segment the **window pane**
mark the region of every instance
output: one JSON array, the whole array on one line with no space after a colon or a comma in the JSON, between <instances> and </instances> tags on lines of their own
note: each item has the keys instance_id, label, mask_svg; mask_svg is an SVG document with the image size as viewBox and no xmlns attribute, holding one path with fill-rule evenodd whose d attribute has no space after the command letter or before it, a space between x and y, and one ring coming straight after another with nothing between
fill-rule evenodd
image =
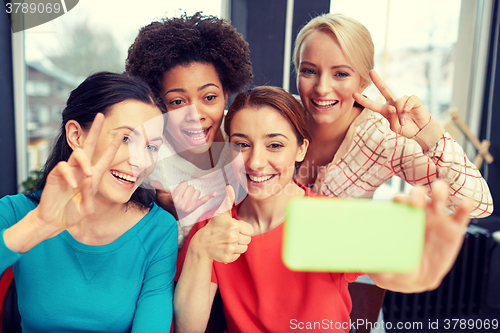
<instances>
[{"instance_id":1,"label":"window pane","mask_svg":"<svg viewBox=\"0 0 500 333\"><path fill-rule=\"evenodd\" d=\"M213 15L220 16L221 0L186 0L179 3L170 1L144 0L138 2L118 0L82 0L72 9L62 16L44 24L24 31L25 40L27 112L28 149L27 147L28 171L39 169L43 166L61 121L61 114L70 92L90 74L104 70L116 72L123 72L128 49L133 42L140 28L165 16L177 16L184 12L191 15L198 11Z\"/></svg>"}]
</instances>

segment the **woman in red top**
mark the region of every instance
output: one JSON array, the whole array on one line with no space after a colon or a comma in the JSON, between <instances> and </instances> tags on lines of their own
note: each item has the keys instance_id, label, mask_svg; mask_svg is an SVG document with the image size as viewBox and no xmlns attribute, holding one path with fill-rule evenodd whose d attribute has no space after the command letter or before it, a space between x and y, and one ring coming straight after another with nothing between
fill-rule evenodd
<instances>
[{"instance_id":1,"label":"woman in red top","mask_svg":"<svg viewBox=\"0 0 500 333\"><path fill-rule=\"evenodd\" d=\"M260 87L237 96L225 119L225 130L236 154L241 152L242 164L232 164L239 174L241 185L248 188L248 197L231 210L234 193L228 186L228 194L220 210L226 212L194 226L178 257L178 282L174 297L175 331L203 332L206 327L217 286L222 298L229 332L279 332L294 329L331 329L348 332L350 328L349 315L352 306L346 284L356 278L358 274L294 272L284 266L281 259L281 246L285 208L291 198L298 196L314 196L310 191L294 182L295 165L303 160L307 151L310 136L301 104L291 95L280 88ZM417 270L408 274L369 274L373 281L383 288L406 292L417 292L437 287L453 263L463 241L463 228L468 224L468 214L473 204L465 201L451 217L444 212L448 189L443 182L433 188L432 202L426 204L424 192L416 189L409 198L401 200L426 209L427 220L426 239L421 264Z\"/></svg>"}]
</instances>

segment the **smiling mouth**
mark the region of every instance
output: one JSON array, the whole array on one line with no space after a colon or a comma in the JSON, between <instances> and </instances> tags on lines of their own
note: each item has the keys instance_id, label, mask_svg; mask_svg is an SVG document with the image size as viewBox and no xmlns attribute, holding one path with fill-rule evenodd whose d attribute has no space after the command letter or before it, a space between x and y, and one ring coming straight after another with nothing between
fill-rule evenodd
<instances>
[{"instance_id":1,"label":"smiling mouth","mask_svg":"<svg viewBox=\"0 0 500 333\"><path fill-rule=\"evenodd\" d=\"M267 176L259 176L259 177L246 174L247 178L251 181L253 182L260 183L264 182L273 178L277 175L275 174Z\"/></svg>"},{"instance_id":2,"label":"smiling mouth","mask_svg":"<svg viewBox=\"0 0 500 333\"><path fill-rule=\"evenodd\" d=\"M137 180L138 179L134 177L126 174L115 171L111 171L111 174L117 179L126 183L135 183Z\"/></svg>"},{"instance_id":3,"label":"smiling mouth","mask_svg":"<svg viewBox=\"0 0 500 333\"><path fill-rule=\"evenodd\" d=\"M340 101L318 101L311 99L312 103L316 106L322 108L327 107L331 107L337 104Z\"/></svg>"},{"instance_id":4,"label":"smiling mouth","mask_svg":"<svg viewBox=\"0 0 500 333\"><path fill-rule=\"evenodd\" d=\"M182 130L182 132L192 140L195 141L205 141L206 139L206 137L211 127L210 127L206 129L194 130Z\"/></svg>"}]
</instances>

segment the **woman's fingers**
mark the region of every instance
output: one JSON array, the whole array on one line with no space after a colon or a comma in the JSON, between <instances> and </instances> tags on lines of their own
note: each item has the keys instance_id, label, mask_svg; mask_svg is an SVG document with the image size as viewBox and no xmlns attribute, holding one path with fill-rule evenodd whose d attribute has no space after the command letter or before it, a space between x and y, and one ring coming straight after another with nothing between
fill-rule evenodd
<instances>
[{"instance_id":1,"label":"woman's fingers","mask_svg":"<svg viewBox=\"0 0 500 333\"><path fill-rule=\"evenodd\" d=\"M353 96L356 102L360 104L366 108L379 113L383 113L387 109L381 104L373 101L359 93L354 93Z\"/></svg>"},{"instance_id":2,"label":"woman's fingers","mask_svg":"<svg viewBox=\"0 0 500 333\"><path fill-rule=\"evenodd\" d=\"M156 180L151 180L149 183L150 186L157 190L165 191L165 190L161 182Z\"/></svg>"},{"instance_id":3,"label":"woman's fingers","mask_svg":"<svg viewBox=\"0 0 500 333\"><path fill-rule=\"evenodd\" d=\"M382 80L376 72L376 71L372 69L369 73L371 79L374 84L386 100L388 102L396 103L397 102L397 98L387 85Z\"/></svg>"},{"instance_id":4,"label":"woman's fingers","mask_svg":"<svg viewBox=\"0 0 500 333\"><path fill-rule=\"evenodd\" d=\"M254 229L252 225L246 222L242 221L239 227L239 231L242 237L243 236L249 236L253 235L254 231Z\"/></svg>"},{"instance_id":5,"label":"woman's fingers","mask_svg":"<svg viewBox=\"0 0 500 333\"><path fill-rule=\"evenodd\" d=\"M413 109L416 108L420 107L422 104L420 100L417 96L413 95L411 95L407 100L404 106L404 112L408 112Z\"/></svg>"},{"instance_id":6,"label":"woman's fingers","mask_svg":"<svg viewBox=\"0 0 500 333\"><path fill-rule=\"evenodd\" d=\"M84 151L88 154L86 155L90 157L92 156L101 132L105 116L101 113L98 113L95 117L91 127L85 140L83 144L83 147Z\"/></svg>"},{"instance_id":7,"label":"woman's fingers","mask_svg":"<svg viewBox=\"0 0 500 333\"><path fill-rule=\"evenodd\" d=\"M180 212L182 217L184 217L194 211L214 197L216 196L216 192L212 192L200 198L201 191L196 189L191 185L184 181L177 186L172 194L172 199L174 203L176 210Z\"/></svg>"},{"instance_id":8,"label":"woman's fingers","mask_svg":"<svg viewBox=\"0 0 500 333\"><path fill-rule=\"evenodd\" d=\"M457 223L465 228L469 223L470 221L470 214L473 209L475 204L473 200L469 198L463 198L461 203L457 206L454 213L452 217L453 222Z\"/></svg>"},{"instance_id":9,"label":"woman's fingers","mask_svg":"<svg viewBox=\"0 0 500 333\"><path fill-rule=\"evenodd\" d=\"M95 204L94 197L94 193L92 183L92 179L93 178L89 177L82 181L80 194L81 196L81 207L82 211L85 215L92 214L94 211Z\"/></svg>"},{"instance_id":10,"label":"woman's fingers","mask_svg":"<svg viewBox=\"0 0 500 333\"><path fill-rule=\"evenodd\" d=\"M194 206L193 199L195 204L199 195L199 190L197 197L193 198L194 195L196 195L196 191L193 186L190 186L187 182L183 181L176 187L172 194L174 204L176 209L183 217L187 214L190 213L189 209L190 206Z\"/></svg>"},{"instance_id":11,"label":"woman's fingers","mask_svg":"<svg viewBox=\"0 0 500 333\"><path fill-rule=\"evenodd\" d=\"M397 114L400 126L404 126L406 123L406 113L412 109L408 109L408 111L406 106L409 99L409 97L405 95L397 100L395 104L394 111Z\"/></svg>"},{"instance_id":12,"label":"woman's fingers","mask_svg":"<svg viewBox=\"0 0 500 333\"><path fill-rule=\"evenodd\" d=\"M55 176L57 174L61 175L69 186L74 189L78 187L78 184L76 179L68 163L64 161L60 161L56 166L53 171Z\"/></svg>"},{"instance_id":13,"label":"woman's fingers","mask_svg":"<svg viewBox=\"0 0 500 333\"><path fill-rule=\"evenodd\" d=\"M122 132L118 132L114 137L109 146L94 166L94 170L98 171L101 176L111 163L116 155L117 152L123 141L124 134Z\"/></svg>"},{"instance_id":14,"label":"woman's fingers","mask_svg":"<svg viewBox=\"0 0 500 333\"><path fill-rule=\"evenodd\" d=\"M238 243L231 247L231 250L228 257L230 258L223 262L228 263L236 261L243 253L244 253L248 250L248 246L251 240L251 237L249 236L244 235L240 234Z\"/></svg>"},{"instance_id":15,"label":"woman's fingers","mask_svg":"<svg viewBox=\"0 0 500 333\"><path fill-rule=\"evenodd\" d=\"M249 230L241 230L240 232L239 239L238 243L244 245L248 245L251 241L251 236L249 236ZM253 234L253 229L252 232Z\"/></svg>"},{"instance_id":16,"label":"woman's fingers","mask_svg":"<svg viewBox=\"0 0 500 333\"><path fill-rule=\"evenodd\" d=\"M419 186L415 186L410 190L409 199L409 204L414 207L419 208L425 208L426 202L426 191L423 187Z\"/></svg>"},{"instance_id":17,"label":"woman's fingers","mask_svg":"<svg viewBox=\"0 0 500 333\"><path fill-rule=\"evenodd\" d=\"M232 208L234 204L235 198L235 193L233 187L230 185L226 185L226 195L223 201L215 213L214 216L224 214L230 217L232 216L231 213Z\"/></svg>"},{"instance_id":18,"label":"woman's fingers","mask_svg":"<svg viewBox=\"0 0 500 333\"><path fill-rule=\"evenodd\" d=\"M216 196L216 192L212 192L202 197L197 200L194 206L193 211L197 209L198 208L203 205L211 199Z\"/></svg>"},{"instance_id":19,"label":"woman's fingers","mask_svg":"<svg viewBox=\"0 0 500 333\"><path fill-rule=\"evenodd\" d=\"M449 186L444 181L440 180L435 180L431 185L431 189L430 198L431 196L430 206L431 210L435 213L439 213L446 212L446 202L448 198L449 194Z\"/></svg>"},{"instance_id":20,"label":"woman's fingers","mask_svg":"<svg viewBox=\"0 0 500 333\"><path fill-rule=\"evenodd\" d=\"M191 186L190 186L186 192L184 198L183 196L184 207L184 211L188 214L192 212L197 208L199 207L198 205L198 201L201 193L200 191Z\"/></svg>"},{"instance_id":21,"label":"woman's fingers","mask_svg":"<svg viewBox=\"0 0 500 333\"><path fill-rule=\"evenodd\" d=\"M362 98L358 96L355 97L356 101L362 105L372 110L381 114L386 118L390 120L390 116L397 116L400 125L403 126L406 124L406 117L405 113L411 110L416 102L414 98L408 103L410 97L406 96L399 98L394 94L383 80L378 75L375 70L371 70L369 73L373 83L384 97L386 101L384 105L371 101L367 98Z\"/></svg>"},{"instance_id":22,"label":"woman's fingers","mask_svg":"<svg viewBox=\"0 0 500 333\"><path fill-rule=\"evenodd\" d=\"M75 148L70 156L68 160L68 164L69 166L74 168L75 167L80 168L83 172L84 175L88 177L93 175L93 169L92 164L86 152L81 148Z\"/></svg>"}]
</instances>

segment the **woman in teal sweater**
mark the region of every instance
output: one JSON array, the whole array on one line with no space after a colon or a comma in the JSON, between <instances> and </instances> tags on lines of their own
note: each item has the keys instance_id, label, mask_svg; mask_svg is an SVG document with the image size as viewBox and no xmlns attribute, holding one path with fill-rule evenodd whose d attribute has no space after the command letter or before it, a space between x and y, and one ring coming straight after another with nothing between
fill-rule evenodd
<instances>
[{"instance_id":1,"label":"woman in teal sweater","mask_svg":"<svg viewBox=\"0 0 500 333\"><path fill-rule=\"evenodd\" d=\"M163 117L162 106L154 98L148 86L139 79L120 74L101 72L91 76L72 92L64 109L61 130L55 146L46 164L42 178L35 192L28 196L21 194L0 198L0 273L12 264L17 289L23 332L169 332L172 320L172 299L177 249L177 224L172 216L154 204L147 191L139 187L155 166L158 149L162 143Z\"/></svg>"}]
</instances>

